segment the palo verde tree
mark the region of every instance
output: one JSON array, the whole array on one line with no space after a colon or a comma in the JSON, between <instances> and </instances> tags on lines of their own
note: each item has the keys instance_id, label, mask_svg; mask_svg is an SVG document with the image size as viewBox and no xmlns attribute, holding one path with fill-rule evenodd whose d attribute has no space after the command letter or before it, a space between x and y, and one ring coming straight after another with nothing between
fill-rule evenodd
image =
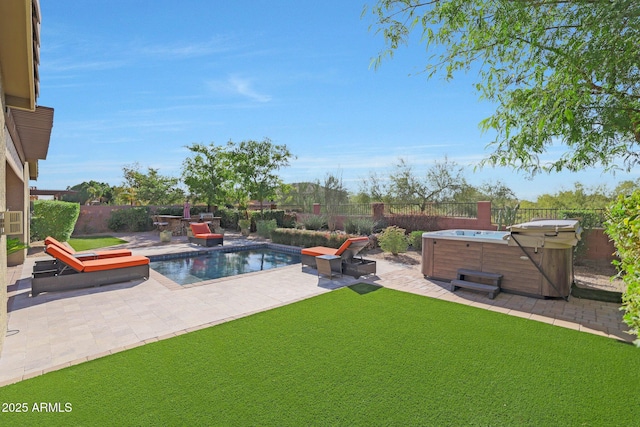
<instances>
[{"instance_id":1,"label":"palo verde tree","mask_svg":"<svg viewBox=\"0 0 640 427\"><path fill-rule=\"evenodd\" d=\"M187 147L194 155L185 159L182 165L182 178L190 193L196 201L203 201L209 206L217 204L223 204L228 202L229 191L233 184L231 178L229 159L228 153L223 146L216 146L213 142L208 146L201 144L193 144Z\"/></svg>"},{"instance_id":2,"label":"palo verde tree","mask_svg":"<svg viewBox=\"0 0 640 427\"><path fill-rule=\"evenodd\" d=\"M476 85L480 97L498 105L495 114L481 122L481 129L496 131L491 146L494 150L482 163L493 165L508 165L532 174L543 171L576 170L599 165L611 170L623 166L628 170L639 162L640 120L640 1L631 0L379 0L372 8L365 8L363 16L372 11L375 21L372 27L384 36L386 46L374 62L376 66L409 40L414 29L420 31L429 56L425 71L428 78L439 74L450 80L456 72L479 69L479 80ZM545 162L539 157L553 145L562 145L565 152L559 157Z\"/></svg>"},{"instance_id":3,"label":"palo verde tree","mask_svg":"<svg viewBox=\"0 0 640 427\"><path fill-rule=\"evenodd\" d=\"M249 140L236 143L229 141L227 150L232 168L241 190L251 198L260 202L260 210L263 211L263 202L276 196L278 188L284 183L276 172L284 167L289 166L289 160L293 157L286 145L274 145L268 137L261 141Z\"/></svg>"}]
</instances>

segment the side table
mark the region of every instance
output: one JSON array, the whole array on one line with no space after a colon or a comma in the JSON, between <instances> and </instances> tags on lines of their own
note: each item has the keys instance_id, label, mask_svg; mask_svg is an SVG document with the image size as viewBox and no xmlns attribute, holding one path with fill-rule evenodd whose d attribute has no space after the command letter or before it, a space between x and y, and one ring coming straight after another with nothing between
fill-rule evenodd
<instances>
[{"instance_id":1,"label":"side table","mask_svg":"<svg viewBox=\"0 0 640 427\"><path fill-rule=\"evenodd\" d=\"M317 270L318 276L323 275L327 276L331 279L335 273L342 275L342 259L340 256L332 255L322 255L316 257Z\"/></svg>"}]
</instances>

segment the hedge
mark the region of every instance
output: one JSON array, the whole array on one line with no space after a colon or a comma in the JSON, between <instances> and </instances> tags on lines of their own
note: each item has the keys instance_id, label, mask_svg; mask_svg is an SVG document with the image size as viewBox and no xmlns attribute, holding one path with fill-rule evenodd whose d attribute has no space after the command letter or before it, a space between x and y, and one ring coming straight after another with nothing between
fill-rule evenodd
<instances>
[{"instance_id":1,"label":"hedge","mask_svg":"<svg viewBox=\"0 0 640 427\"><path fill-rule=\"evenodd\" d=\"M278 228L272 231L271 236L272 242L282 244L294 246L305 247L323 246L333 248L338 248L349 238L358 236L346 234L331 233L326 231L314 231L285 228Z\"/></svg>"},{"instance_id":2,"label":"hedge","mask_svg":"<svg viewBox=\"0 0 640 427\"><path fill-rule=\"evenodd\" d=\"M67 241L71 236L80 213L80 207L79 203L50 200L35 200L33 203L33 212L31 220L31 241L38 241L50 236L60 241Z\"/></svg>"},{"instance_id":3,"label":"hedge","mask_svg":"<svg viewBox=\"0 0 640 427\"><path fill-rule=\"evenodd\" d=\"M613 261L620 271L624 282L628 287L622 298L622 307L625 311L623 318L624 322L629 325L633 334L637 336L640 330L640 190L636 190L631 196L619 196L616 202L609 207L607 220L605 224L607 234L613 239L620 261ZM640 340L636 339L635 344L640 347Z\"/></svg>"}]
</instances>

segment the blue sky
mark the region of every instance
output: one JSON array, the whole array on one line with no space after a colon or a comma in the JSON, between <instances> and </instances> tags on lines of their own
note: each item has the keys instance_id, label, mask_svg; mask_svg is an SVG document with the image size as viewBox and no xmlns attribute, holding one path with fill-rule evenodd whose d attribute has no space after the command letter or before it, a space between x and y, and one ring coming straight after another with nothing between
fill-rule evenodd
<instances>
[{"instance_id":1,"label":"blue sky","mask_svg":"<svg viewBox=\"0 0 640 427\"><path fill-rule=\"evenodd\" d=\"M322 179L328 173L341 174L344 182L354 192L372 171L384 174L403 156L419 174L446 156L465 168L465 177L473 186L502 179L522 199L534 199L537 195L571 188L577 180L589 187L605 183L612 189L620 180L637 179L639 173L602 174L600 170L544 175L528 181L525 174L506 169L485 168L475 172L473 166L486 155L490 135L482 135L477 124L493 112L493 105L479 101L473 86L476 75L459 75L450 83L438 78L428 80L420 72L428 57L419 42L402 49L375 71L369 64L384 46L383 38L368 29L373 17L360 18L365 0L240 0L236 1L154 0L42 0L40 91L39 104L55 108L54 125L47 159L40 162L39 179L31 184L43 189L61 189L89 180L121 185L123 166L139 163L143 168L156 167L162 175L180 176L182 162L189 154L186 144L268 139L288 146L297 157L281 174L286 183Z\"/></svg>"}]
</instances>

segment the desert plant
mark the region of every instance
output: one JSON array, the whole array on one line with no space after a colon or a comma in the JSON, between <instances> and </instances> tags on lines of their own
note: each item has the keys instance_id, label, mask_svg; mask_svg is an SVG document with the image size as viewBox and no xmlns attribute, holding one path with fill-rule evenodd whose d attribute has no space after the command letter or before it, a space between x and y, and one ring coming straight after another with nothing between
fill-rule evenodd
<instances>
[{"instance_id":1,"label":"desert plant","mask_svg":"<svg viewBox=\"0 0 640 427\"><path fill-rule=\"evenodd\" d=\"M406 252L408 248L408 241L405 234L405 230L396 226L387 227L379 236L378 239L380 247L383 251L392 253L394 255L398 255L399 253Z\"/></svg>"},{"instance_id":2,"label":"desert plant","mask_svg":"<svg viewBox=\"0 0 640 427\"><path fill-rule=\"evenodd\" d=\"M376 224L375 221L369 218L350 218L344 223L345 232L352 234L365 235L371 235L373 232Z\"/></svg>"},{"instance_id":3,"label":"desert plant","mask_svg":"<svg viewBox=\"0 0 640 427\"><path fill-rule=\"evenodd\" d=\"M302 223L307 230L319 230L327 228L327 217L324 215L310 215L303 219Z\"/></svg>"}]
</instances>

